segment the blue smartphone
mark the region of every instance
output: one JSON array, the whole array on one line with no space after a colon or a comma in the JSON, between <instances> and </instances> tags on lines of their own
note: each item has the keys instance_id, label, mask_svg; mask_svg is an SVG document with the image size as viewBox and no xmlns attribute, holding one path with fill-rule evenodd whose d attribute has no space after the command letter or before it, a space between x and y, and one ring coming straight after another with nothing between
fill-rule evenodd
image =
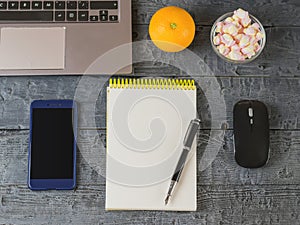
<instances>
[{"instance_id":1,"label":"blue smartphone","mask_svg":"<svg viewBox=\"0 0 300 225\"><path fill-rule=\"evenodd\" d=\"M77 146L76 142L77 134L77 106L75 101L71 100L36 100L31 103L30 112L30 138L29 145L28 168L28 187L32 190L49 190L53 189L58 190L70 190L75 188L76 184L76 154Z\"/></svg>"}]
</instances>

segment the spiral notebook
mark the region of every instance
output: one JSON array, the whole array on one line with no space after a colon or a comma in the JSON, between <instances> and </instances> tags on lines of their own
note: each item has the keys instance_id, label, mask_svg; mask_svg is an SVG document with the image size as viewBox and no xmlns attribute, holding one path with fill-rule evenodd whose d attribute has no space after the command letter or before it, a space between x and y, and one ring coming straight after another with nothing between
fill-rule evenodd
<instances>
[{"instance_id":1,"label":"spiral notebook","mask_svg":"<svg viewBox=\"0 0 300 225\"><path fill-rule=\"evenodd\" d=\"M191 120L196 118L196 87L193 80L165 79L111 79L107 91L107 145L106 186L106 210L158 210L191 211L196 210L196 140L194 142L181 178L169 203L166 207L164 202L171 179L183 147L183 141L185 133Z\"/></svg>"}]
</instances>

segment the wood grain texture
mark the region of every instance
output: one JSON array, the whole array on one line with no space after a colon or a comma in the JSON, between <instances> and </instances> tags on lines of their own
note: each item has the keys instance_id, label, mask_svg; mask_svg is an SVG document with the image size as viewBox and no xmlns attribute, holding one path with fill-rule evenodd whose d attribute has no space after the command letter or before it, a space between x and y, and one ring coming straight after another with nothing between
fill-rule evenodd
<instances>
[{"instance_id":1,"label":"wood grain texture","mask_svg":"<svg viewBox=\"0 0 300 225\"><path fill-rule=\"evenodd\" d=\"M300 191L299 186L295 185L283 186L262 185L258 186L216 185L210 186L202 185L198 186L198 195L197 199L198 207L198 212L169 212L147 211L126 211L104 212L105 190L105 186L101 185L88 185L80 186L74 191L61 191L33 192L23 185L8 185L4 186L0 185L0 223L11 224L81 224L133 225L148 224L158 225L173 224L206 225L227 225L242 224L279 225L288 224L299 225L300 195Z\"/></svg>"},{"instance_id":2,"label":"wood grain texture","mask_svg":"<svg viewBox=\"0 0 300 225\"><path fill-rule=\"evenodd\" d=\"M300 124L299 113L300 107L298 103L300 99L299 91L300 87L300 79L294 78L237 77L226 78L224 77L218 78L217 83L211 78L208 77L204 78L194 78L199 85L198 94L198 111L203 122L203 128L208 129L220 129L220 127L212 123L212 112L214 116L213 120L218 124L228 123L230 128L232 128L232 110L235 103L240 100L245 99L257 99L262 101L268 106L270 117L270 125L271 129L300 129ZM87 79L83 84L78 85L81 77L11 77L0 80L0 115L1 113L0 126L1 129L29 129L29 113L30 103L35 99L73 99L76 91L78 97L79 107L79 126L84 129L97 128L106 128L106 88L109 77L101 76ZM213 108L208 105L208 98L217 105L220 97L225 99L226 112L225 116L223 111ZM211 90L215 90L216 83L221 89L216 89L216 95L212 94L207 94Z\"/></svg>"},{"instance_id":3,"label":"wood grain texture","mask_svg":"<svg viewBox=\"0 0 300 225\"><path fill-rule=\"evenodd\" d=\"M198 140L197 156L198 171L197 175L198 179L198 184L203 185L296 185L300 184L300 131L272 131L270 135L271 139L270 150L270 159L268 163L265 167L257 169L246 169L238 166L234 159L233 135L231 130L226 132L223 138L223 131L211 133L207 130L202 130L199 135ZM106 135L105 131L81 130L78 140L77 180L79 186L91 184L105 184ZM28 131L2 131L0 134L0 146L1 150L0 155L0 185L17 184L23 185L26 184L27 175L28 147Z\"/></svg>"},{"instance_id":4,"label":"wood grain texture","mask_svg":"<svg viewBox=\"0 0 300 225\"><path fill-rule=\"evenodd\" d=\"M264 26L300 26L300 21L298 20L300 12L300 8L299 1L295 0L285 0L287 1L275 0L270 1L266 0L254 0L250 1L228 0L219 1L213 0L171 0L173 1L165 0L133 0L133 24L149 24L151 17L159 8L171 5L178 6L186 9L186 10L191 13L197 25L212 25L217 18L226 13L234 10L240 7L248 11L259 19Z\"/></svg>"}]
</instances>

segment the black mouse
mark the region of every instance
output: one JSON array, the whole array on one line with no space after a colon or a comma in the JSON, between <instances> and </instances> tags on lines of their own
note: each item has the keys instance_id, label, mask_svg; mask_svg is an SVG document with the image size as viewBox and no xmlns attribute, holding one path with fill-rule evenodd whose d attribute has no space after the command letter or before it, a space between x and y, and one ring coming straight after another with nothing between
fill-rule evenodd
<instances>
[{"instance_id":1,"label":"black mouse","mask_svg":"<svg viewBox=\"0 0 300 225\"><path fill-rule=\"evenodd\" d=\"M233 112L234 143L235 151L235 159L238 164L243 167L248 168L256 168L264 166L267 162L269 157L269 144L270 140L269 129L269 119L268 112L267 108L264 103L254 100L242 100L235 104Z\"/></svg>"}]
</instances>

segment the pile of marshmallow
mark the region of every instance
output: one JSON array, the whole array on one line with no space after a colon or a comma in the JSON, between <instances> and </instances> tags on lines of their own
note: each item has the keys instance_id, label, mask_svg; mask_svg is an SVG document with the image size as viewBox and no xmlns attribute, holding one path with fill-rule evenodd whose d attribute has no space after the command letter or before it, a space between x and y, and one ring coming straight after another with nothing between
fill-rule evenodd
<instances>
[{"instance_id":1,"label":"pile of marshmallow","mask_svg":"<svg viewBox=\"0 0 300 225\"><path fill-rule=\"evenodd\" d=\"M260 29L259 23L253 23L252 25L248 12L241 9L236 9L232 17L227 17L223 22L218 22L216 28L215 32L216 34L213 39L213 43L216 45L219 52L226 57L232 60L242 61L250 58L254 56L260 49L260 42L264 36Z\"/></svg>"}]
</instances>

